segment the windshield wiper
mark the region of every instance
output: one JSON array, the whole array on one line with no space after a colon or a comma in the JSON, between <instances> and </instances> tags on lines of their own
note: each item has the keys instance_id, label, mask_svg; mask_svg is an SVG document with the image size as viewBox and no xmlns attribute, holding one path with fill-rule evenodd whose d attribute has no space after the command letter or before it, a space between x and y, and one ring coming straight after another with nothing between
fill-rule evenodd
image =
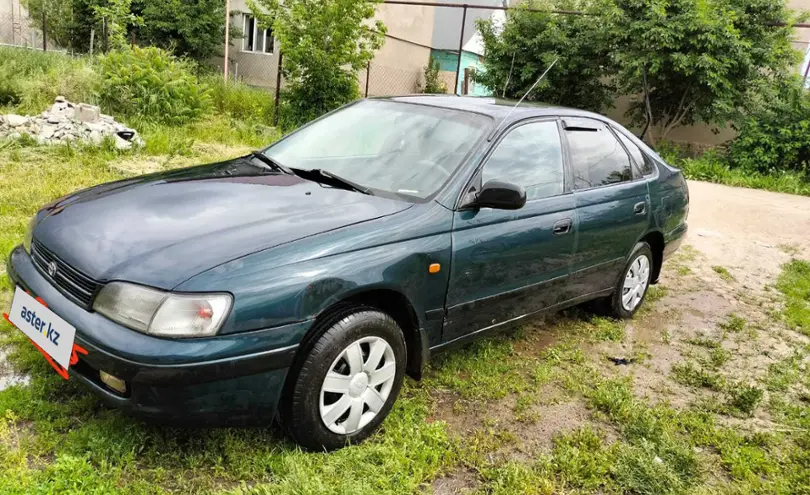
<instances>
[{"instance_id":1,"label":"windshield wiper","mask_svg":"<svg viewBox=\"0 0 810 495\"><path fill-rule=\"evenodd\" d=\"M368 195L373 195L370 189L366 187L356 183L325 170L316 168L308 170L300 169L292 169L292 172L299 176L303 175L307 178L320 182L324 182L318 180L318 176L326 177L332 182L337 183L344 188Z\"/></svg>"},{"instance_id":2,"label":"windshield wiper","mask_svg":"<svg viewBox=\"0 0 810 495\"><path fill-rule=\"evenodd\" d=\"M269 157L260 151L254 151L249 155L255 158L274 169L275 169L289 175L294 175L294 172L290 169L281 164L275 160Z\"/></svg>"}]
</instances>

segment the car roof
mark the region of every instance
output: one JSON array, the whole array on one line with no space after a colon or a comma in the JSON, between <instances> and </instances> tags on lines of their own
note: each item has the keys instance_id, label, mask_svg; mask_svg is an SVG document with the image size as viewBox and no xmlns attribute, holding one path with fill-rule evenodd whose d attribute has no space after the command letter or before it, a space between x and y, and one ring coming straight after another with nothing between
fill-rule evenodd
<instances>
[{"instance_id":1,"label":"car roof","mask_svg":"<svg viewBox=\"0 0 810 495\"><path fill-rule=\"evenodd\" d=\"M522 101L516 109L517 100L505 99L490 97L478 97L447 95L433 95L421 94L417 95L394 96L376 99L438 107L457 110L474 112L491 116L495 119L501 119L509 115L509 120L512 121L535 116L567 116L589 117L611 122L611 120L601 115L587 111L537 102ZM514 107L514 112L509 113Z\"/></svg>"}]
</instances>

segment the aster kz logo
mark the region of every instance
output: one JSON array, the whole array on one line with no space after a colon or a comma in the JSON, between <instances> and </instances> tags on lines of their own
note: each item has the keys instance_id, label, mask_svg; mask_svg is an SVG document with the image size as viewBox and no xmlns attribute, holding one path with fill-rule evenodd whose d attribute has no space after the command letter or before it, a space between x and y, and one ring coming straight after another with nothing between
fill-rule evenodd
<instances>
[{"instance_id":1,"label":"aster kz logo","mask_svg":"<svg viewBox=\"0 0 810 495\"><path fill-rule=\"evenodd\" d=\"M57 264L53 261L48 263L47 268L47 272L50 277L53 278L56 276L57 270Z\"/></svg>"},{"instance_id":2,"label":"aster kz logo","mask_svg":"<svg viewBox=\"0 0 810 495\"><path fill-rule=\"evenodd\" d=\"M68 380L69 376L67 368L64 368L59 364L46 352L37 344L31 339L32 344L39 350L39 352L43 355L47 361L63 379ZM72 347L69 363L69 367L75 365L78 361L78 354L88 355L88 351L79 345L74 343ZM3 313L3 316L7 322L16 327L13 322L11 322L7 313ZM47 305L41 298L37 298L37 301L47 307Z\"/></svg>"}]
</instances>

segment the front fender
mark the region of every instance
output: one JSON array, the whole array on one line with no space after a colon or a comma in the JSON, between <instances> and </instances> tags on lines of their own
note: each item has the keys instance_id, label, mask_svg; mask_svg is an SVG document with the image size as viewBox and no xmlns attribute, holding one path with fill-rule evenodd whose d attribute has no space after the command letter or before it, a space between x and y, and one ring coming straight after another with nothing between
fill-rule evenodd
<instances>
[{"instance_id":1,"label":"front fender","mask_svg":"<svg viewBox=\"0 0 810 495\"><path fill-rule=\"evenodd\" d=\"M450 267L450 233L444 232L278 266L279 253L269 250L230 262L195 277L177 287L177 291L228 291L234 295L234 307L220 333L231 333L278 326L313 318L334 304L362 292L378 289L393 290L402 294L411 302L419 320L423 321L426 313L443 308ZM438 273L430 274L428 268L433 262L442 266Z\"/></svg>"}]
</instances>

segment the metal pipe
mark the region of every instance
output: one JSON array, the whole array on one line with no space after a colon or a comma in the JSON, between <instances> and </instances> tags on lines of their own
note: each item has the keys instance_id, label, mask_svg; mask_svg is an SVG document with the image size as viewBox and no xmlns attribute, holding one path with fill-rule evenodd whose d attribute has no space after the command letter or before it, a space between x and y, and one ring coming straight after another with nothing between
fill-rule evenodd
<instances>
[{"instance_id":1,"label":"metal pipe","mask_svg":"<svg viewBox=\"0 0 810 495\"><path fill-rule=\"evenodd\" d=\"M602 16L598 13L568 10L548 9L541 9L521 7L512 7L475 4L443 3L423 1L399 0L383 0L383 4L406 5L458 8L465 8L489 10L504 10L521 9L532 12L542 12L563 15L590 16ZM801 23L791 24L780 22L770 22L763 25L779 27L790 26L797 28L810 28L810 23Z\"/></svg>"},{"instance_id":2,"label":"metal pipe","mask_svg":"<svg viewBox=\"0 0 810 495\"><path fill-rule=\"evenodd\" d=\"M230 0L225 0L225 36L224 59L224 80L227 84L228 81L229 57L229 37L230 15Z\"/></svg>"},{"instance_id":3,"label":"metal pipe","mask_svg":"<svg viewBox=\"0 0 810 495\"><path fill-rule=\"evenodd\" d=\"M369 61L367 64L366 78L365 85L365 93L364 97L367 98L369 93L369 89L370 71L371 62Z\"/></svg>"},{"instance_id":4,"label":"metal pipe","mask_svg":"<svg viewBox=\"0 0 810 495\"><path fill-rule=\"evenodd\" d=\"M274 93L274 106L273 125L278 126L279 101L280 97L280 89L282 69L283 53L279 48L279 54L276 77L276 85Z\"/></svg>"},{"instance_id":5,"label":"metal pipe","mask_svg":"<svg viewBox=\"0 0 810 495\"><path fill-rule=\"evenodd\" d=\"M463 6L463 11L459 41L457 65L455 76L455 94L459 95L460 91L459 84L460 68L461 70L462 53L464 38L465 27L467 10L467 6L465 3Z\"/></svg>"},{"instance_id":6,"label":"metal pipe","mask_svg":"<svg viewBox=\"0 0 810 495\"><path fill-rule=\"evenodd\" d=\"M384 0L383 4L408 5L426 6L437 7L462 8L492 10L511 10L513 7L473 4L444 3L421 1L398 0ZM517 7L521 9L533 12L543 12L555 14L568 15L594 16L598 16L601 14L577 11L563 10L552 10L531 8Z\"/></svg>"},{"instance_id":7,"label":"metal pipe","mask_svg":"<svg viewBox=\"0 0 810 495\"><path fill-rule=\"evenodd\" d=\"M808 75L810 72L810 59L806 55L807 62L807 66L805 69L803 79L803 85L806 89L807 85L807 81Z\"/></svg>"}]
</instances>

